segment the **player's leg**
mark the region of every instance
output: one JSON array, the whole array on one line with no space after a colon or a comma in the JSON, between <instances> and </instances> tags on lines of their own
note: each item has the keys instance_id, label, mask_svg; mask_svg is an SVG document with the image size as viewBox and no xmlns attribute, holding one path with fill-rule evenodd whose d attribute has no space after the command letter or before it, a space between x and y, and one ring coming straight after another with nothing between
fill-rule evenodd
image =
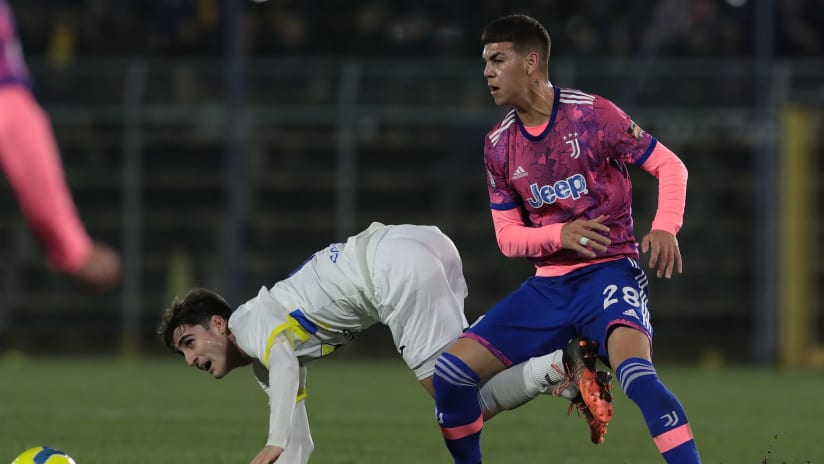
<instances>
[{"instance_id":1,"label":"player's leg","mask_svg":"<svg viewBox=\"0 0 824 464\"><path fill-rule=\"evenodd\" d=\"M564 365L564 350L557 350L549 354L532 358L526 361L503 370L481 385L478 392L478 396L485 422L504 410L512 410L545 393L571 400L575 399L579 392L577 385L570 382L570 375L566 373ZM433 376L429 375L419 380L425 390L434 398ZM434 372L436 358L442 353L440 352L424 363L424 372Z\"/></svg>"},{"instance_id":2,"label":"player's leg","mask_svg":"<svg viewBox=\"0 0 824 464\"><path fill-rule=\"evenodd\" d=\"M471 327L437 360L434 379L436 411L446 444L456 463L480 463L480 435L483 425L480 406L475 395L477 386L499 372L505 367L516 365L532 357L552 352L566 344L573 334L567 313L561 309L565 296L563 290L545 286L543 279L530 279L521 287L496 305Z\"/></svg>"},{"instance_id":3,"label":"player's leg","mask_svg":"<svg viewBox=\"0 0 824 464\"><path fill-rule=\"evenodd\" d=\"M437 361L433 385L435 389L437 414L448 448L457 462L480 462L480 432L484 422L502 410L514 409L550 389L554 395L570 399L584 416L590 428L592 442L597 444L603 442L608 420L596 419L588 404L583 401L578 387L583 378L581 370L576 373L568 353L580 351L588 353L586 364L587 373L593 374L598 387L603 389L609 403L610 373L595 370L596 351L578 345L580 336L569 343L565 349L534 358L498 372L500 368L504 365L486 346L467 338L461 338ZM483 384L478 393L480 408L476 406L469 393L477 388L477 384L494 372L498 373ZM611 404L607 404L611 418ZM482 421L478 417L479 412L483 414Z\"/></svg>"},{"instance_id":4,"label":"player's leg","mask_svg":"<svg viewBox=\"0 0 824 464\"><path fill-rule=\"evenodd\" d=\"M382 240L376 252L372 275L381 320L391 329L396 346L425 389L434 396L439 384L450 383L449 390L460 390L452 397L461 397L465 403L445 416L445 436L454 436L471 429L467 424L475 424L482 414L478 392L479 384L507 366L484 346L475 340L467 339L451 345L467 325L462 308L467 293L459 254L451 241L433 227L396 226ZM546 389L545 385L533 381L536 377L543 381L540 371L550 369L550 364L559 362L557 353L553 360L537 359L518 366L499 381L493 380L489 385L490 403L514 407L527 401ZM448 346L454 353L440 355ZM396 259L396 253L402 253L402 259ZM540 354L553 350L540 350L535 352ZM535 367L543 362L547 364Z\"/></svg>"},{"instance_id":5,"label":"player's leg","mask_svg":"<svg viewBox=\"0 0 824 464\"><path fill-rule=\"evenodd\" d=\"M647 278L637 262L627 259L596 265L580 278L578 297L573 301L576 312L580 313L577 321L585 325L584 335L600 342L599 356L615 369L616 376L627 396L637 404L657 445L667 462L690 463L700 462L688 423L681 404L659 379L651 361L652 329L648 307Z\"/></svg>"},{"instance_id":6,"label":"player's leg","mask_svg":"<svg viewBox=\"0 0 824 464\"><path fill-rule=\"evenodd\" d=\"M546 355L535 357L506 369L495 375L483 384L479 391L479 398L485 421L490 419L502 411L515 409L542 394L550 394L571 400L577 396L579 391L577 385L570 381L570 377L565 368L563 350L557 350Z\"/></svg>"},{"instance_id":7,"label":"player's leg","mask_svg":"<svg viewBox=\"0 0 824 464\"><path fill-rule=\"evenodd\" d=\"M627 395L640 409L649 430L658 449L667 463L691 464L701 462L691 429L684 409L677 397L671 392L659 378L651 360L650 341L646 334L628 326L616 326L611 330L608 340L609 357L611 365L616 366L616 376L622 388Z\"/></svg>"},{"instance_id":8,"label":"player's leg","mask_svg":"<svg viewBox=\"0 0 824 464\"><path fill-rule=\"evenodd\" d=\"M463 332L468 325L463 310L467 289L459 253L451 240L435 227L402 225L393 227L382 240L375 254L373 269L373 283L376 290L376 300L382 321L389 327L397 348L424 388L434 397L433 376L437 359ZM540 385L521 385L515 389L534 391L529 397L510 401L526 401L546 389ZM498 364L498 360L492 356L491 360ZM523 376L517 382L524 383ZM502 398L500 402L511 402ZM399 252L404 259L398 259Z\"/></svg>"},{"instance_id":9,"label":"player's leg","mask_svg":"<svg viewBox=\"0 0 824 464\"><path fill-rule=\"evenodd\" d=\"M452 344L467 324L463 311L463 301L467 294L466 284L463 277L460 257L452 241L433 227L396 226L384 236L376 250L372 273L376 304L381 321L389 327L396 346L404 359L424 386L437 394L441 382L452 382L455 388L465 391L460 409L446 418L444 435L453 437L483 423L477 392L481 379L453 355L445 353L436 355ZM481 352L489 357L499 371L505 367L480 346ZM450 428L452 422L461 426Z\"/></svg>"},{"instance_id":10,"label":"player's leg","mask_svg":"<svg viewBox=\"0 0 824 464\"><path fill-rule=\"evenodd\" d=\"M377 246L371 272L375 303L380 321L390 329L396 348L420 381L434 373L434 359L442 352L461 334L468 324L463 312L463 304L468 292L458 252L451 240L434 227L402 225L392 227Z\"/></svg>"},{"instance_id":11,"label":"player's leg","mask_svg":"<svg viewBox=\"0 0 824 464\"><path fill-rule=\"evenodd\" d=\"M506 365L482 344L472 338L459 338L447 351L439 356L435 365L433 384L435 394L436 416L447 447L457 464L476 464L481 462L480 437L484 421L482 409L478 396L478 390L481 383L504 369Z\"/></svg>"},{"instance_id":12,"label":"player's leg","mask_svg":"<svg viewBox=\"0 0 824 464\"><path fill-rule=\"evenodd\" d=\"M426 390L434 397L432 378L436 359L449 345L441 347L422 363L414 353L433 351L439 343L428 343L427 347L418 349L416 345L429 339L444 340L432 334L446 330L449 344L460 336L466 326L463 305L467 292L460 255L450 239L433 227L396 226L381 244L382 256L388 247L395 250L402 250L407 257L402 262L387 260L383 277L399 273L399 277L383 283L386 279L381 279L385 306L392 311L389 324L398 347L404 347L403 354ZM485 420L503 410L514 409L550 389L554 389L569 378L564 371L563 351L557 350L549 354L529 359L496 375L481 387L479 396ZM565 390L569 400L577 394L577 386ZM409 258L413 250L415 258ZM562 397L564 390L557 392ZM423 275L423 281L416 280Z\"/></svg>"}]
</instances>

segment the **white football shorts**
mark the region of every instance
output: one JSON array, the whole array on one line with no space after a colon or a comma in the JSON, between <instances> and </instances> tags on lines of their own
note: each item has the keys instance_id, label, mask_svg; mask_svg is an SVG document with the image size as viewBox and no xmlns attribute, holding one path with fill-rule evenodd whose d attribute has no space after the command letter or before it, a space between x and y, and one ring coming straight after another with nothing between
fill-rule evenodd
<instances>
[{"instance_id":1,"label":"white football shorts","mask_svg":"<svg viewBox=\"0 0 824 464\"><path fill-rule=\"evenodd\" d=\"M467 286L463 275L461 258L452 240L434 226L397 225L391 227L380 241L375 250L372 274L376 306L382 322L390 328L396 348L419 380L432 376L437 355L453 343L468 325L464 312L464 301L468 294Z\"/></svg>"}]
</instances>

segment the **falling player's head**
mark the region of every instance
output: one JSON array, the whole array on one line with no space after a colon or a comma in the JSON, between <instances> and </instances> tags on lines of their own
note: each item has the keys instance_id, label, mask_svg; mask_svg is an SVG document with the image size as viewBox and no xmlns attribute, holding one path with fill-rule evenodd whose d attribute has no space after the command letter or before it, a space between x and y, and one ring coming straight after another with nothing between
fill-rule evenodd
<instances>
[{"instance_id":1,"label":"falling player's head","mask_svg":"<svg viewBox=\"0 0 824 464\"><path fill-rule=\"evenodd\" d=\"M233 311L224 298L215 292L202 288L191 289L183 298L175 298L170 307L166 309L162 317L157 332L166 346L172 351L176 351L174 336L176 329L184 325L199 325L207 328L213 315L219 316L227 321Z\"/></svg>"},{"instance_id":2,"label":"falling player's head","mask_svg":"<svg viewBox=\"0 0 824 464\"><path fill-rule=\"evenodd\" d=\"M547 69L551 43L547 30L534 18L524 15L509 15L494 20L485 27L481 37L484 46L483 57L486 63L484 71L493 97L497 104L512 104L513 93L531 81L546 81L548 73Z\"/></svg>"},{"instance_id":3,"label":"falling player's head","mask_svg":"<svg viewBox=\"0 0 824 464\"><path fill-rule=\"evenodd\" d=\"M232 310L223 298L216 293L205 289L193 289L182 299L176 298L171 306L166 310L159 326L158 333L168 348L182 355L189 366L197 368L219 379L238 366L248 364L249 359L237 346L229 329L228 322Z\"/></svg>"}]
</instances>

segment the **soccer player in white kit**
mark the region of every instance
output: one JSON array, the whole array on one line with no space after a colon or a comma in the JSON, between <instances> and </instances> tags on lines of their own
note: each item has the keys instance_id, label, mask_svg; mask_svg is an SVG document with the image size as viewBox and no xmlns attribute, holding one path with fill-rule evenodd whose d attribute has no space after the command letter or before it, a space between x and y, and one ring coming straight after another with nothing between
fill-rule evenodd
<instances>
[{"instance_id":1,"label":"soccer player in white kit","mask_svg":"<svg viewBox=\"0 0 824 464\"><path fill-rule=\"evenodd\" d=\"M458 251L451 240L434 226L372 224L369 228L341 243L335 243L315 253L287 278L276 283L269 289L262 287L257 296L233 310L217 293L204 289L194 289L166 310L158 331L167 347L183 355L189 364L219 379L235 368L250 364L259 383L268 394L270 407L269 434L265 446L251 463L306 464L313 449L305 406L306 364L353 340L363 330L377 323L385 324L391 331L396 348L422 385L434 397L432 378L436 358L468 327L462 304L468 292ZM486 383L478 394L486 419L502 410L515 408L553 387L555 395L573 398L578 389L565 372L562 349L511 367Z\"/></svg>"}]
</instances>

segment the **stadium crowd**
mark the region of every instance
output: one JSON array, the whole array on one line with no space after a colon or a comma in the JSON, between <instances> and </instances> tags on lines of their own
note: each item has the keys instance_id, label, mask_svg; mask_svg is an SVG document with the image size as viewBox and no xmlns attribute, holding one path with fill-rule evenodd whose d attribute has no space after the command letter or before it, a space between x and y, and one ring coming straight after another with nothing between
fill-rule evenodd
<instances>
[{"instance_id":1,"label":"stadium crowd","mask_svg":"<svg viewBox=\"0 0 824 464\"><path fill-rule=\"evenodd\" d=\"M505 0L452 1L420 0L381 1L377 0L317 0L309 2L294 0L242 1L243 46L248 55L477 56L478 28L492 17L513 9ZM755 2L751 0L696 0L682 1L628 0L623 2L536 0L521 3L519 12L532 15L547 25L552 35L553 48L567 56L630 56L649 47L663 55L708 57L747 55L753 52ZM58 60L78 55L168 54L177 55L218 55L223 47L222 9L227 2L216 0L12 0L27 55L46 55ZM774 0L775 53L782 57L815 57L824 53L824 22L824 0Z\"/></svg>"}]
</instances>

